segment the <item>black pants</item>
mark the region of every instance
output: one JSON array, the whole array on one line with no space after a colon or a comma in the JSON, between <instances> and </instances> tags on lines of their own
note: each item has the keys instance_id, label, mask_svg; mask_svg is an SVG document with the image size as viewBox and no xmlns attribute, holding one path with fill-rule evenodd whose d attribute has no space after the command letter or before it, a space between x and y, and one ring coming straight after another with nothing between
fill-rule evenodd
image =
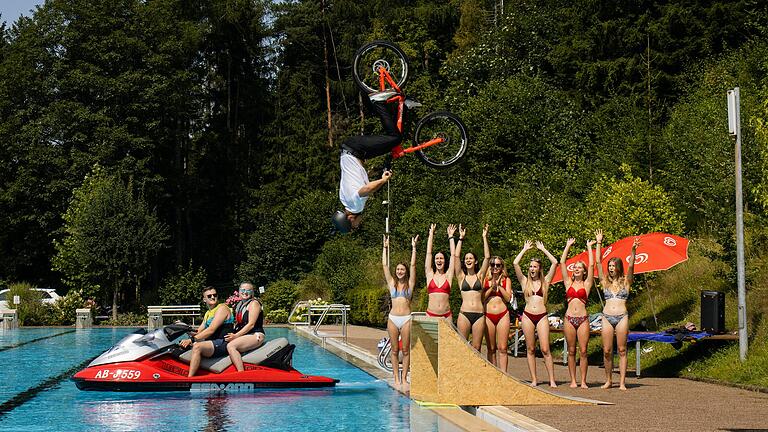
<instances>
[{"instance_id":1,"label":"black pants","mask_svg":"<svg viewBox=\"0 0 768 432\"><path fill-rule=\"evenodd\" d=\"M349 137L341 144L342 148L347 150L360 159L366 159L382 155L388 153L396 146L401 143L403 139L402 135L397 128L396 119L385 102L370 102L368 95L363 95L363 100L367 101L366 105L372 112L378 116L380 120L385 133L384 135L364 135Z\"/></svg>"}]
</instances>

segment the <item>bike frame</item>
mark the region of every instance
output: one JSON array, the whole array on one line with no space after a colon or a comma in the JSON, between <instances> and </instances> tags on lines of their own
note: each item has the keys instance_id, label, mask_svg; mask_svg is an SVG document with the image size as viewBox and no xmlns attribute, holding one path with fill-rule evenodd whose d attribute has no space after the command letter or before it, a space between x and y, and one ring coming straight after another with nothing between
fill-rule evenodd
<instances>
[{"instance_id":1,"label":"bike frame","mask_svg":"<svg viewBox=\"0 0 768 432\"><path fill-rule=\"evenodd\" d=\"M397 103L397 127L400 133L403 134L403 117L405 100L405 96L402 91L385 68L379 67L379 86L381 91L385 90L387 83L399 94L387 99L386 103ZM427 141L423 143L416 143L417 145L412 147L404 148L402 143L397 145L391 150L391 154L394 159L400 158L406 154L415 152L431 146L445 142L445 138L439 137Z\"/></svg>"}]
</instances>

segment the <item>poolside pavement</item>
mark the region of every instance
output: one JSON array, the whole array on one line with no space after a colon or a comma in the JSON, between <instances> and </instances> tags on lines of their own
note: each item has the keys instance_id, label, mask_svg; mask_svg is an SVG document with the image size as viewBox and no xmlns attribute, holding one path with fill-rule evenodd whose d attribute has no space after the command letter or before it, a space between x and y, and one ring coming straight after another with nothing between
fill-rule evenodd
<instances>
[{"instance_id":1,"label":"poolside pavement","mask_svg":"<svg viewBox=\"0 0 768 432\"><path fill-rule=\"evenodd\" d=\"M627 379L628 391L621 391L616 387L607 390L599 388L605 380L604 370L600 366L590 365L587 381L589 389L572 389L568 387L569 375L566 366L555 362L555 377L559 387L555 391L564 395L603 400L615 404L592 406L521 406L495 407L479 410L477 414L477 428L464 430L486 430L489 423L494 424L502 430L559 430L563 431L612 430L648 431L669 430L682 431L739 430L757 430L768 431L768 394L725 386L677 378L636 378L630 373ZM386 331L362 326L348 326L347 343L370 360L375 361L378 354L377 342L387 335ZM523 351L520 358L510 357L508 374L527 381L530 377L526 360ZM543 358L537 358L537 374L539 383L548 383ZM507 416L519 429L513 429L492 420ZM322 326L321 334L341 333L340 326ZM327 342L342 345L337 337L328 337ZM380 377L391 379L390 375L379 368ZM618 381L618 373L614 372L614 387ZM483 423L482 418L490 421Z\"/></svg>"}]
</instances>

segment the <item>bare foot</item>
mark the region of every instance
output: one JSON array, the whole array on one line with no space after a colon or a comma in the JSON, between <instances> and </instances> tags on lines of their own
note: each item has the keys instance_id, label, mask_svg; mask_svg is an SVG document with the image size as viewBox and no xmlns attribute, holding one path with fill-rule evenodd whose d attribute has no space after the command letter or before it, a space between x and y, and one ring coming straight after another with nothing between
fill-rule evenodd
<instances>
[{"instance_id":1,"label":"bare foot","mask_svg":"<svg viewBox=\"0 0 768 432\"><path fill-rule=\"evenodd\" d=\"M576 382L574 381L572 381L569 386L571 388L577 388L578 386Z\"/></svg>"},{"instance_id":2,"label":"bare foot","mask_svg":"<svg viewBox=\"0 0 768 432\"><path fill-rule=\"evenodd\" d=\"M586 383L582 383L581 386L582 389L587 389L589 388Z\"/></svg>"},{"instance_id":3,"label":"bare foot","mask_svg":"<svg viewBox=\"0 0 768 432\"><path fill-rule=\"evenodd\" d=\"M555 388L557 387L557 384L553 381L551 382L550 383L550 387Z\"/></svg>"},{"instance_id":4,"label":"bare foot","mask_svg":"<svg viewBox=\"0 0 768 432\"><path fill-rule=\"evenodd\" d=\"M531 382L529 385L532 387L536 387L538 385L537 382Z\"/></svg>"},{"instance_id":5,"label":"bare foot","mask_svg":"<svg viewBox=\"0 0 768 432\"><path fill-rule=\"evenodd\" d=\"M626 386L623 384L622 383L619 387L620 390L627 390Z\"/></svg>"},{"instance_id":6,"label":"bare foot","mask_svg":"<svg viewBox=\"0 0 768 432\"><path fill-rule=\"evenodd\" d=\"M410 389L410 383L406 382L402 384L402 391L405 393L409 391Z\"/></svg>"},{"instance_id":7,"label":"bare foot","mask_svg":"<svg viewBox=\"0 0 768 432\"><path fill-rule=\"evenodd\" d=\"M605 384L600 387L603 389L607 389L611 387L612 385L612 383L610 382L606 382Z\"/></svg>"}]
</instances>

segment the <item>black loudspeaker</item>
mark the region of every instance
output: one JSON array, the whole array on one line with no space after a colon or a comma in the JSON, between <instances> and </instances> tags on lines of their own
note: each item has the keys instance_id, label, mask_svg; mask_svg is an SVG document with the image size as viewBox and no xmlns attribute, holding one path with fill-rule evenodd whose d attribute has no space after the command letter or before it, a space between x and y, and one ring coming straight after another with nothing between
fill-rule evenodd
<instances>
[{"instance_id":1,"label":"black loudspeaker","mask_svg":"<svg viewBox=\"0 0 768 432\"><path fill-rule=\"evenodd\" d=\"M725 332L725 293L717 291L701 291L701 330L716 334Z\"/></svg>"}]
</instances>

